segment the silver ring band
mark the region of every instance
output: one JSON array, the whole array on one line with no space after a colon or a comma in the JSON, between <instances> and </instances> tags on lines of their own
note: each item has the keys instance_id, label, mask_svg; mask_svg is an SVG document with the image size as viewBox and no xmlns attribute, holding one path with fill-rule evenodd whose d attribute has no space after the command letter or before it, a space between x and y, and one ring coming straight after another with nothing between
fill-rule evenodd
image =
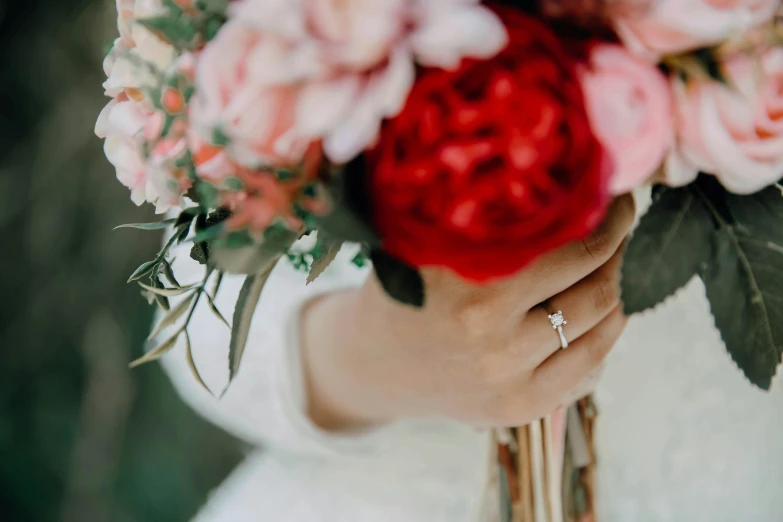
<instances>
[{"instance_id":1,"label":"silver ring band","mask_svg":"<svg viewBox=\"0 0 783 522\"><path fill-rule=\"evenodd\" d=\"M561 349L564 349L568 347L568 342L563 331L562 325L567 325L567 321L563 317L562 311L558 310L555 314L550 314L548 317L553 327L557 332L559 336L561 344Z\"/></svg>"}]
</instances>

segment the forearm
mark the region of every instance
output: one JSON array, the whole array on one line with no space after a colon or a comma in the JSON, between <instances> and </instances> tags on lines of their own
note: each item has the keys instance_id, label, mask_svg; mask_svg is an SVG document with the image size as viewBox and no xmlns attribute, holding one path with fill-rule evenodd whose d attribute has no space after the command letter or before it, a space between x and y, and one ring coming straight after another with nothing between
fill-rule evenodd
<instances>
[{"instance_id":1,"label":"forearm","mask_svg":"<svg viewBox=\"0 0 783 522\"><path fill-rule=\"evenodd\" d=\"M357 430L392 421L401 415L400 399L394 391L394 382L400 379L397 369L400 365L391 356L391 350L379 349L378 344L388 341L379 331L378 314L367 313L366 293L360 288L326 295L310 303L303 309L301 317L301 349L308 394L308 412L312 420L321 427L333 431ZM373 331L379 334L374 338L366 333Z\"/></svg>"}]
</instances>

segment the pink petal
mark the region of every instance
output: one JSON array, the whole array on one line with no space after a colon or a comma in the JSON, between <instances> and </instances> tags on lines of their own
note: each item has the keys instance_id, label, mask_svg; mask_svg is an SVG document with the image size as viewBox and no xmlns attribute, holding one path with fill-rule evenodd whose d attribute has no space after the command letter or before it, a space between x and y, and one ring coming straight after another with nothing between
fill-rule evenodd
<instances>
[{"instance_id":1,"label":"pink petal","mask_svg":"<svg viewBox=\"0 0 783 522\"><path fill-rule=\"evenodd\" d=\"M699 171L698 167L694 166L686 157L681 150L673 150L667 157L664 165L666 182L672 186L683 186L689 184L697 178Z\"/></svg>"},{"instance_id":2,"label":"pink petal","mask_svg":"<svg viewBox=\"0 0 783 522\"><path fill-rule=\"evenodd\" d=\"M394 51L386 68L372 75L367 85L355 103L347 118L332 132L324 138L324 151L333 162L342 163L350 161L376 140L383 119L398 114L402 108L414 81L415 69L409 52L401 46Z\"/></svg>"},{"instance_id":3,"label":"pink petal","mask_svg":"<svg viewBox=\"0 0 783 522\"><path fill-rule=\"evenodd\" d=\"M358 74L344 74L333 80L312 82L305 85L298 98L296 110L296 125L300 134L312 137L320 137L338 125L351 107L359 92L362 80Z\"/></svg>"},{"instance_id":4,"label":"pink petal","mask_svg":"<svg viewBox=\"0 0 783 522\"><path fill-rule=\"evenodd\" d=\"M415 31L411 37L412 45L418 61L424 65L445 68L456 68L463 57L488 58L498 53L507 43L507 34L502 23L494 13L482 6L433 3L427 14L425 23Z\"/></svg>"}]
</instances>

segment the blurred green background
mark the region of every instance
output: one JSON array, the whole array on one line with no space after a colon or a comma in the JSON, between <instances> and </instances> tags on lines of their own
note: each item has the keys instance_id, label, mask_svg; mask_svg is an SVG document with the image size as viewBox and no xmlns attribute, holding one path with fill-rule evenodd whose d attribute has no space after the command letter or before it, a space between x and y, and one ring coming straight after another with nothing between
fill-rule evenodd
<instances>
[{"instance_id":1,"label":"blurred green background","mask_svg":"<svg viewBox=\"0 0 783 522\"><path fill-rule=\"evenodd\" d=\"M106 100L101 91L103 51L116 35L114 0L0 0L0 243L2 247L0 285L0 520L5 522L42 521L176 522L188 520L241 458L239 444L199 418L181 402L157 364L130 371L126 364L140 355L153 310L126 279L136 266L153 255L161 238L155 233L126 230L112 232L114 225L151 219L148 209L135 208L103 155L101 142L93 134L94 121Z\"/></svg>"}]
</instances>

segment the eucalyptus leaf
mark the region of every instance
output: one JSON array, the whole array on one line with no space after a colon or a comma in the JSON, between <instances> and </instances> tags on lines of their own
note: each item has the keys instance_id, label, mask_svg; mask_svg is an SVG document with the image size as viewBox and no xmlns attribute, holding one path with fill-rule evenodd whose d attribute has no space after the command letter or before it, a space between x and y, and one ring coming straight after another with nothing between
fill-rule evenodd
<instances>
[{"instance_id":1,"label":"eucalyptus leaf","mask_svg":"<svg viewBox=\"0 0 783 522\"><path fill-rule=\"evenodd\" d=\"M211 294L207 292L205 292L209 302L212 311L214 315L230 329L231 327L230 325L216 306L215 299L216 299L223 280L224 274L218 271L213 286Z\"/></svg>"},{"instance_id":2,"label":"eucalyptus leaf","mask_svg":"<svg viewBox=\"0 0 783 522\"><path fill-rule=\"evenodd\" d=\"M186 346L186 356L189 368L190 368L191 372L197 381L210 395L214 395L203 379L198 370L193 356L191 343L189 335L187 331L184 331L184 334Z\"/></svg>"},{"instance_id":3,"label":"eucalyptus leaf","mask_svg":"<svg viewBox=\"0 0 783 522\"><path fill-rule=\"evenodd\" d=\"M172 308L158 323L148 336L148 341L154 338L166 328L172 325L187 311L197 292L194 292L190 295L185 297Z\"/></svg>"},{"instance_id":4,"label":"eucalyptus leaf","mask_svg":"<svg viewBox=\"0 0 783 522\"><path fill-rule=\"evenodd\" d=\"M177 244L181 244L186 241L189 234L190 225L186 224L181 226L177 230L175 235Z\"/></svg>"},{"instance_id":5,"label":"eucalyptus leaf","mask_svg":"<svg viewBox=\"0 0 783 522\"><path fill-rule=\"evenodd\" d=\"M170 304L168 298L164 296L158 295L154 295L154 298L156 303L163 311L168 312L170 309Z\"/></svg>"},{"instance_id":6,"label":"eucalyptus leaf","mask_svg":"<svg viewBox=\"0 0 783 522\"><path fill-rule=\"evenodd\" d=\"M637 313L654 307L673 294L699 273L710 260L712 245L712 235L715 229L713 217L703 202L689 186L676 189L666 188L660 191L649 210L641 219L624 253L621 284L623 306L626 314Z\"/></svg>"},{"instance_id":7,"label":"eucalyptus leaf","mask_svg":"<svg viewBox=\"0 0 783 522\"><path fill-rule=\"evenodd\" d=\"M230 329L231 327L225 318L219 310L216 305L213 297L209 293L205 292L210 308L212 312L224 325Z\"/></svg>"},{"instance_id":8,"label":"eucalyptus leaf","mask_svg":"<svg viewBox=\"0 0 783 522\"><path fill-rule=\"evenodd\" d=\"M172 350L176 345L178 339L183 330L179 330L170 337L138 359L130 363L130 369L146 363L151 362L161 357Z\"/></svg>"},{"instance_id":9,"label":"eucalyptus leaf","mask_svg":"<svg viewBox=\"0 0 783 522\"><path fill-rule=\"evenodd\" d=\"M156 222L144 223L139 223L123 224L115 227L114 230L129 228L134 229L151 231L152 230L159 230L164 229L176 223L176 219L167 219L160 221Z\"/></svg>"},{"instance_id":10,"label":"eucalyptus leaf","mask_svg":"<svg viewBox=\"0 0 783 522\"><path fill-rule=\"evenodd\" d=\"M156 260L147 261L138 267L129 278L127 282L137 281L143 277L150 274L158 263L160 261Z\"/></svg>"},{"instance_id":11,"label":"eucalyptus leaf","mask_svg":"<svg viewBox=\"0 0 783 522\"><path fill-rule=\"evenodd\" d=\"M342 241L337 242L331 242L324 245L324 247L318 256L313 259L309 271L306 283L308 285L316 280L330 264L334 261L343 245Z\"/></svg>"},{"instance_id":12,"label":"eucalyptus leaf","mask_svg":"<svg viewBox=\"0 0 783 522\"><path fill-rule=\"evenodd\" d=\"M161 269L161 264L159 263L153 270L153 271L150 275L150 280L151 286L157 289L166 287L163 284L159 279L159 273ZM159 308L166 312L170 311L170 306L169 299L165 296L157 294L150 292Z\"/></svg>"},{"instance_id":13,"label":"eucalyptus leaf","mask_svg":"<svg viewBox=\"0 0 783 522\"><path fill-rule=\"evenodd\" d=\"M176 278L170 263L164 259L161 263L161 268L163 272L164 277L168 280L168 282L176 288L180 288L182 287Z\"/></svg>"},{"instance_id":14,"label":"eucalyptus leaf","mask_svg":"<svg viewBox=\"0 0 783 522\"><path fill-rule=\"evenodd\" d=\"M141 287L156 295L168 297L174 297L179 296L195 288L199 284L194 284L176 288L161 288L148 285L142 283L138 283Z\"/></svg>"},{"instance_id":15,"label":"eucalyptus leaf","mask_svg":"<svg viewBox=\"0 0 783 522\"><path fill-rule=\"evenodd\" d=\"M254 313L264 287L277 262L271 262L265 269L256 274L247 277L239 293L234 312L229 350L229 384L237 374L246 345Z\"/></svg>"},{"instance_id":16,"label":"eucalyptus leaf","mask_svg":"<svg viewBox=\"0 0 783 522\"><path fill-rule=\"evenodd\" d=\"M224 273L217 270L215 280L213 284L212 290L212 294L213 298L217 298L217 295L220 289L222 282L224 278Z\"/></svg>"},{"instance_id":17,"label":"eucalyptus leaf","mask_svg":"<svg viewBox=\"0 0 783 522\"><path fill-rule=\"evenodd\" d=\"M398 302L419 308L424 306L425 297L423 281L418 271L402 261L379 249L374 249L371 253L371 259L375 269L375 273L387 294Z\"/></svg>"}]
</instances>

